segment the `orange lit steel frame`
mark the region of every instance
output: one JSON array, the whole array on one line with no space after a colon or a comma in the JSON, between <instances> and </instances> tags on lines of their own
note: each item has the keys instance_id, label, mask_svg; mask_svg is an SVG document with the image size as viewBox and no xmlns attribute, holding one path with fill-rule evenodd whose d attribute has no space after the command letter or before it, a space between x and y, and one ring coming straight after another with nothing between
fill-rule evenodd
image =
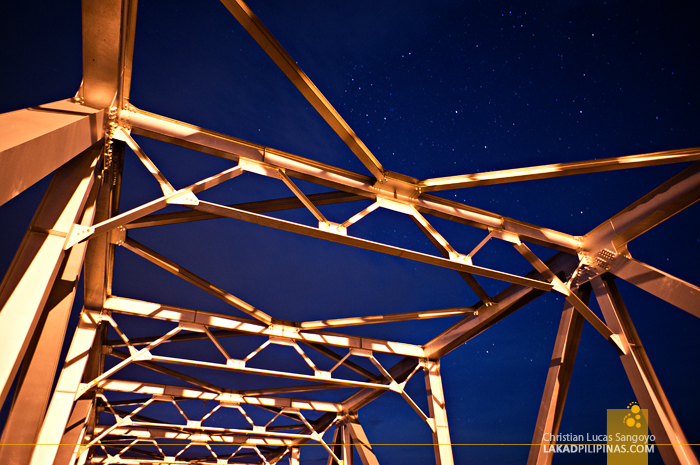
<instances>
[{"instance_id":1,"label":"orange lit steel frame","mask_svg":"<svg viewBox=\"0 0 700 465\"><path fill-rule=\"evenodd\" d=\"M0 463L62 464L87 463L300 463L300 446L310 441L325 447L329 464L351 464L356 456L365 465L379 463L358 418L358 410L390 390L403 397L432 432L436 464L454 464L440 369L440 358L547 291L563 294L565 303L533 438L535 445L558 431L582 327L588 321L618 353L640 405L649 411L651 433L668 445L658 447L665 463L698 464L645 353L615 283L615 277L626 281L694 315L700 316L700 288L630 258L625 244L698 200L700 193L700 148L421 180L387 171L247 6L240 0L221 1L368 169L366 176L136 109L129 101L136 9L136 0L83 0L84 82L73 99L0 115L0 205L53 171L54 177L0 289L0 326L3 332L3 353L0 362L0 401L5 402L14 379L20 377L0 446ZM246 302L129 237L131 229L227 217L455 270L480 299L470 307L310 321L281 320ZM581 238L529 224L428 194L433 191L690 161L694 164ZM111 279L115 247L127 249L244 312L239 318L112 295ZM133 133L230 160L233 167L187 187L173 187L132 137ZM437 256L351 236L351 226L380 207L408 215L439 251ZM196 194L247 172L280 180L294 196L239 205L220 205L200 200ZM463 318L423 346L335 333L350 326L455 316ZM119 214L122 159L128 144L162 188L163 197ZM533 272L520 276L474 265L472 258L489 239L508 242L533 265ZM191 372L192 367L297 380L299 385L244 391L207 382ZM484 240L472 251L457 251L429 222L430 215L484 230ZM304 373L250 367L247 363L262 350L290 346L310 368ZM80 270L85 272L84 306L56 387L52 388ZM198 358L164 357L153 352L161 343L208 339L215 356ZM316 207L370 199L371 205L342 223L331 223ZM144 327L155 320L168 323L169 331L153 330L152 337L129 338L118 322L123 314L139 319ZM220 338L262 336L264 343L242 360L229 356ZM180 380L180 386L120 377L120 370L131 364ZM318 228L270 217L264 213L305 207L318 219ZM424 371L429 410L424 413L404 388L418 371ZM338 388L355 388L354 394L339 402L287 397L295 392L311 393ZM181 422L140 414L153 403L171 404L180 414ZM236 412L248 423L244 428L207 421L220 408ZM492 297L476 282L475 275L512 284ZM305 196L293 179L308 181L331 188L327 193ZM209 411L193 419L181 406L194 401L211 401ZM561 252L544 263L526 246L527 241ZM336 365L328 371L320 370L307 354L310 349L326 356ZM533 444L527 463L549 463L553 455ZM267 424L257 424L248 413L253 408L275 413ZM377 357L380 353L402 356L394 366L383 366ZM597 317L586 305L593 292L606 321ZM182 446L169 456L160 445L175 441ZM354 378L333 373L341 365L355 373ZM180 212L156 213L168 205L183 205ZM118 340L107 340L108 328L120 336ZM106 356L118 359L117 364L105 365ZM194 446L200 455L184 453Z\"/></svg>"}]
</instances>

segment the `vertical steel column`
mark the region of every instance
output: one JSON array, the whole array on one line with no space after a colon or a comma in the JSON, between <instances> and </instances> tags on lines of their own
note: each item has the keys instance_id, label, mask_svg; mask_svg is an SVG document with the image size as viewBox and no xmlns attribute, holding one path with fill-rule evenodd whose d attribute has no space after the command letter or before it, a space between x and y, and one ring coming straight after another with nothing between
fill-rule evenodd
<instances>
[{"instance_id":1,"label":"vertical steel column","mask_svg":"<svg viewBox=\"0 0 700 465\"><path fill-rule=\"evenodd\" d=\"M110 243L110 234L103 234L89 239L85 259L85 307L91 309L98 310L103 308L106 296L111 292L111 285L115 245ZM125 147L125 143L117 140L112 140L109 164L103 172L102 183L96 205L95 222L105 221L118 213L121 184L121 176Z\"/></svg>"},{"instance_id":2,"label":"vertical steel column","mask_svg":"<svg viewBox=\"0 0 700 465\"><path fill-rule=\"evenodd\" d=\"M543 465L552 463L553 454L544 452L544 447L555 442L552 437L558 433L570 381L580 338L584 322L584 318L569 302L565 302L556 339L534 432L530 452L528 458L528 465ZM587 286L587 291L577 293L583 302L587 304L590 296L590 287Z\"/></svg>"},{"instance_id":3,"label":"vertical steel column","mask_svg":"<svg viewBox=\"0 0 700 465\"><path fill-rule=\"evenodd\" d=\"M102 146L99 142L60 168L55 175L5 278L0 289L0 326L3 332L3 356L0 360L0 404L4 403L7 394L33 335L65 255L63 247L67 236L73 226L81 217L91 189Z\"/></svg>"},{"instance_id":4,"label":"vertical steel column","mask_svg":"<svg viewBox=\"0 0 700 465\"><path fill-rule=\"evenodd\" d=\"M454 464L448 425L445 402L445 398L442 385L439 360L435 361L427 360L424 366L425 378L429 409L433 431L432 435L436 460L436 465L452 465Z\"/></svg>"},{"instance_id":5,"label":"vertical steel column","mask_svg":"<svg viewBox=\"0 0 700 465\"><path fill-rule=\"evenodd\" d=\"M592 280L593 289L608 326L620 336L625 353L620 353L620 358L640 406L644 409L648 409L648 422L651 433L655 436L657 444L672 444L672 446L662 445L657 446L665 464L697 465L698 461L680 427L675 415L654 371L612 276L606 275Z\"/></svg>"}]
</instances>

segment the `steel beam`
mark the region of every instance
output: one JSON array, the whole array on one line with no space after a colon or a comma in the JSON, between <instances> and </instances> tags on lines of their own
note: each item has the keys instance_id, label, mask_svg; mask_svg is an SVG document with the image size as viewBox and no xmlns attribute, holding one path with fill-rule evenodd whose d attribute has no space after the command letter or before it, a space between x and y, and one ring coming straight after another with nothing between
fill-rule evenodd
<instances>
[{"instance_id":1,"label":"steel beam","mask_svg":"<svg viewBox=\"0 0 700 465\"><path fill-rule=\"evenodd\" d=\"M361 408L368 404L383 394L388 391L371 388L363 388L343 401L343 410L349 412L356 412ZM418 359L410 357L405 357L387 371L396 383L403 383L410 375L414 373L419 363Z\"/></svg>"},{"instance_id":2,"label":"steel beam","mask_svg":"<svg viewBox=\"0 0 700 465\"><path fill-rule=\"evenodd\" d=\"M557 231L541 227L476 208L468 206L464 204L428 194L423 194L415 200L415 208L422 213L469 225L474 227L491 231L495 231L518 236L522 240L569 253L577 253L581 247L580 238Z\"/></svg>"},{"instance_id":3,"label":"steel beam","mask_svg":"<svg viewBox=\"0 0 700 465\"><path fill-rule=\"evenodd\" d=\"M93 392L76 399L73 408L60 440L60 444L57 449L53 465L75 465L79 447L85 437L94 433L94 427L98 418L97 399ZM87 382L100 374L103 370L105 358L102 349L102 342L107 336L107 326L98 324L94 336L92 346L89 350L81 379L83 382ZM88 329L87 333L83 332L84 343L87 347L90 329L89 325L84 325L82 329ZM69 371L65 380L69 381L73 376L80 376L77 372L68 377ZM83 364L82 357L78 357L78 363ZM76 330L73 341L75 342L78 335ZM65 366L62 373L66 373ZM78 463L83 465L83 460ZM78 329L81 329L79 321Z\"/></svg>"},{"instance_id":4,"label":"steel beam","mask_svg":"<svg viewBox=\"0 0 700 465\"><path fill-rule=\"evenodd\" d=\"M647 194L584 236L582 242L583 250L592 254L606 248L616 253L626 254L628 242L696 202L700 199L700 162L697 162Z\"/></svg>"},{"instance_id":5,"label":"steel beam","mask_svg":"<svg viewBox=\"0 0 700 465\"><path fill-rule=\"evenodd\" d=\"M307 197L294 183L286 174L284 170L278 168L278 172L282 181L284 182L295 195L303 204L314 216L320 223L330 224L328 220L325 217L311 201Z\"/></svg>"},{"instance_id":6,"label":"steel beam","mask_svg":"<svg viewBox=\"0 0 700 465\"><path fill-rule=\"evenodd\" d=\"M474 309L470 307L463 307L435 310L431 310L393 314L377 315L354 317L303 322L300 323L300 327L307 330L337 327L342 327L393 322L400 321L410 321L434 318L439 318L473 313Z\"/></svg>"},{"instance_id":7,"label":"steel beam","mask_svg":"<svg viewBox=\"0 0 700 465\"><path fill-rule=\"evenodd\" d=\"M295 327L278 324L267 325L255 320L208 312L181 308L161 304L116 297L110 297L105 304L105 309L118 313L176 322L189 322L208 327L233 330L248 334L288 338L294 341L328 345L353 349L364 349L384 353L414 357L422 357L424 354L420 346L398 342L352 336L324 331L305 331Z\"/></svg>"},{"instance_id":8,"label":"steel beam","mask_svg":"<svg viewBox=\"0 0 700 465\"><path fill-rule=\"evenodd\" d=\"M218 363L199 361L181 358L152 355L152 361L157 362L204 368L209 368L243 373L278 377L290 379L295 379L314 382L315 381L340 385L346 387L355 387L368 388L382 390L389 390L392 388L387 384L382 384L335 378L323 378L318 376L275 370L252 368L243 366L239 367L223 363ZM101 381L93 382L93 384L97 384ZM128 364L132 360L127 360Z\"/></svg>"},{"instance_id":9,"label":"steel beam","mask_svg":"<svg viewBox=\"0 0 700 465\"><path fill-rule=\"evenodd\" d=\"M336 458L342 460L342 465L352 465L353 463L352 442L350 437L350 433L348 429L345 421L340 421L336 423L331 446L333 454L330 454L326 461L326 465L332 465L336 464Z\"/></svg>"},{"instance_id":10,"label":"steel beam","mask_svg":"<svg viewBox=\"0 0 700 465\"><path fill-rule=\"evenodd\" d=\"M128 223L125 227L127 230L132 229L206 220L222 218L220 216L206 213L194 210L186 210L184 211L156 214L152 214ZM304 208L304 204L296 197L285 198L227 205L231 207L256 213L263 213L287 210L291 209ZM327 205L362 200L366 199L359 195L336 191L336 192L321 193L308 195L307 198L316 205Z\"/></svg>"},{"instance_id":11,"label":"steel beam","mask_svg":"<svg viewBox=\"0 0 700 465\"><path fill-rule=\"evenodd\" d=\"M131 361L135 364L156 372L175 378L213 393L221 393L225 391L223 388L208 382L196 378L177 371L154 363L149 361ZM113 349L109 351L109 355L113 356L121 360L126 360L131 355L120 351ZM93 376L90 380L94 379L97 376Z\"/></svg>"},{"instance_id":12,"label":"steel beam","mask_svg":"<svg viewBox=\"0 0 700 465\"><path fill-rule=\"evenodd\" d=\"M542 276L554 285L554 289L564 295L567 302L571 303L578 312L604 337L619 348L621 348L617 337L588 307L585 303L578 298L578 296L574 293L523 243L517 243L513 245L533 266Z\"/></svg>"},{"instance_id":13,"label":"steel beam","mask_svg":"<svg viewBox=\"0 0 700 465\"><path fill-rule=\"evenodd\" d=\"M122 128L120 128L114 132L114 138L125 142L137 156L142 163L154 177L161 187L164 195L170 195L176 190L165 177L153 162L144 152L135 140L131 136L128 131L127 131Z\"/></svg>"},{"instance_id":14,"label":"steel beam","mask_svg":"<svg viewBox=\"0 0 700 465\"><path fill-rule=\"evenodd\" d=\"M0 360L0 403L3 403L30 342L65 255L64 246L66 239L75 223L79 222L91 191L103 144L99 142L65 165L56 173L0 288L0 327L5 335L3 342L3 356Z\"/></svg>"},{"instance_id":15,"label":"steel beam","mask_svg":"<svg viewBox=\"0 0 700 465\"><path fill-rule=\"evenodd\" d=\"M539 290L512 285L494 297L494 304L488 306L478 303L472 307L478 311L478 315L466 317L423 346L427 357L431 359L439 358L490 327L542 294ZM578 263L575 257L561 253L544 262L553 273L570 275L576 267ZM525 276L532 278L537 278L541 276L537 271L533 270Z\"/></svg>"},{"instance_id":16,"label":"steel beam","mask_svg":"<svg viewBox=\"0 0 700 465\"><path fill-rule=\"evenodd\" d=\"M57 169L104 137L104 112L76 104L68 99L48 104L0 115L0 206Z\"/></svg>"},{"instance_id":17,"label":"steel beam","mask_svg":"<svg viewBox=\"0 0 700 465\"><path fill-rule=\"evenodd\" d=\"M363 465L380 465L370 443L360 423L355 419L351 419L347 422L347 426L350 432L351 437Z\"/></svg>"},{"instance_id":18,"label":"steel beam","mask_svg":"<svg viewBox=\"0 0 700 465\"><path fill-rule=\"evenodd\" d=\"M314 434L313 432L318 433L317 437L321 437L329 427L335 423L337 419L337 415L329 412L321 416L315 421L311 423L305 422L306 426L302 432L303 433L309 433ZM279 447L277 451L273 454L267 456L269 462L274 463L283 457L288 453L289 447L298 447L308 442L310 439L294 439L291 446L283 447Z\"/></svg>"},{"instance_id":19,"label":"steel beam","mask_svg":"<svg viewBox=\"0 0 700 465\"><path fill-rule=\"evenodd\" d=\"M195 195L199 193L238 176L243 172L239 165L231 168L184 188L146 203L140 206L96 224L88 228L74 228L67 240L66 248L70 248L75 244L86 240L90 238L119 228L132 221L164 208L171 204L196 205L199 201Z\"/></svg>"},{"instance_id":20,"label":"steel beam","mask_svg":"<svg viewBox=\"0 0 700 465\"><path fill-rule=\"evenodd\" d=\"M128 414L115 424L109 425L100 424L95 429L95 438L91 440L90 446L98 444L106 435L117 435L142 437L129 427L134 426L135 430L157 428L165 433L166 438L192 441L201 444L207 442L233 442L223 438L234 436L243 436L250 440L260 442L246 442L245 445L262 445L266 444L281 445L281 442L271 443L261 441L293 439L299 439L308 440L315 439L313 435L278 431L231 428L223 428L161 422L157 421L144 421L135 417L133 422L125 421L132 414Z\"/></svg>"},{"instance_id":21,"label":"steel beam","mask_svg":"<svg viewBox=\"0 0 700 465\"><path fill-rule=\"evenodd\" d=\"M543 432L557 432L584 317L618 344L620 356L637 395L653 411L650 425L658 440L679 444L658 447L668 463L698 464L670 408L610 275L593 279L608 327L564 284L578 264L577 272L610 250L606 270L699 317L700 289L628 257L626 243L700 198L700 161L588 234L582 239L427 194L432 191L699 160L698 148L432 179L423 181L386 170L242 0L221 0L373 175L366 176L141 111L129 105L137 0L82 0L84 81L74 102L66 101L0 116L0 205L61 165L55 180L69 167L80 182L75 165L85 150L99 150L105 131L129 142L162 186L164 197L120 215L119 198L124 142L107 139L101 178L94 163L83 179L98 180L78 198L66 201L50 189L0 290L0 328L10 336L10 357L0 361L1 402L26 352L18 392L2 442L40 443L15 455L0 447L0 461L53 465L124 462L219 463L208 443L242 445L245 450L233 460L277 462L286 454L297 464L300 445L316 440L330 452L329 463L353 463L353 443L364 465L377 465L377 459L357 419L357 410L390 390L401 394L431 427L437 464L453 463L439 358L547 291L556 290L567 296L533 442L541 444ZM127 229L209 219L227 217L456 270L482 301L473 307L300 322L272 318L126 236ZM241 309L258 320L197 311L113 297L111 287L115 245L121 245ZM252 405L301 421L299 428L282 425L250 430L161 422L137 414L138 410L158 400L196 399ZM239 166L177 192L132 140L128 131L239 162ZM410 215L441 253L443 258L348 236L347 228L378 207ZM245 360L233 360L216 338L232 335L268 337L267 343L293 346L316 374L310 375L245 367ZM282 180L298 197L229 206L200 202L194 194L247 170ZM468 315L424 346L330 333L324 328L452 316ZM41 372L41 360L58 355L65 324L85 247L85 307L38 437L35 424L44 416L46 394L53 371ZM238 391L213 385L155 362L306 380L310 385ZM523 277L472 265L471 256L491 237L513 242L537 270ZM117 446L117 455L92 455L97 444L121 438L130 440L173 440L210 449L211 458L161 457L153 453L138 461L136 442ZM227 361L219 363L154 355L149 350L162 342L193 339L193 335L209 337ZM489 231L488 237L469 256L458 253L422 215L431 215ZM118 313L177 324L165 337L127 339L111 316ZM138 381L115 380L108 377L127 364L135 364L197 386L193 388ZM364 381L333 378L330 372L320 372L299 346L301 342L368 378ZM376 202L342 224L330 223L316 206L363 199ZM360 388L343 402L315 401L269 395L351 387ZM430 411L429 419L404 391L404 384L423 367ZM321 222L318 229L259 214L304 206ZM514 284L492 299L471 274L502 280ZM140 394L142 399L121 400L120 405L138 405L136 411L114 410L105 396L104 391ZM544 263L519 241L532 242L572 254L556 256ZM290 178L301 179L344 191L306 196ZM381 365L372 352L404 356L390 371ZM117 422L112 425L98 424L102 407L96 398L106 401ZM87 211L76 227L89 191L96 195L93 224L87 219L94 211ZM157 215L148 214L176 202L196 209ZM369 357L381 377L347 359L351 356ZM106 342L107 326L108 321L125 343ZM320 436L336 423L333 450ZM123 360L103 374L107 353ZM326 412L315 421L308 421L298 410ZM529 463L542 463L541 450L532 450ZM331 350L331 346L345 348L342 355ZM64 192L66 199L82 187ZM124 344L130 353L113 349ZM184 337L167 339L181 330ZM33 354L25 348L36 344Z\"/></svg>"},{"instance_id":22,"label":"steel beam","mask_svg":"<svg viewBox=\"0 0 700 465\"><path fill-rule=\"evenodd\" d=\"M194 341L195 340L209 339L209 335L202 333L190 333L188 334L178 334L170 338L170 342ZM147 345L154 341L154 336L130 337L129 339L130 345L135 347L141 345ZM243 334L235 331L227 330L222 330L218 331L212 331L211 334L215 339L242 336ZM109 349L119 347L126 347L129 345L123 339L112 339L104 342L104 346Z\"/></svg>"},{"instance_id":23,"label":"steel beam","mask_svg":"<svg viewBox=\"0 0 700 465\"><path fill-rule=\"evenodd\" d=\"M58 430L66 419L65 413L60 411L60 402L68 402L68 393L62 401L55 393L56 404L53 411L56 425L45 433L60 438L60 444L55 452L54 465L74 465L78 457L78 446L85 436L93 432L98 416L95 395L91 393L76 400L60 437ZM87 245L84 269L84 307L88 309L99 309L103 308L106 297L111 294L115 251L115 245L111 243L109 235L99 235L83 243L76 244L73 248ZM112 139L107 147L108 155L100 178L101 184L96 204L95 223L106 221L116 215L119 211L122 175L125 150L125 142ZM93 342L82 374L66 374L65 386L69 389L73 388L68 381L71 377L80 381L90 381L102 372L104 361L102 343L106 335L106 328L94 328ZM88 345L92 328L88 327L87 334L80 336L86 340L82 344ZM74 339L75 344L81 341ZM85 363L82 359L78 363Z\"/></svg>"},{"instance_id":24,"label":"steel beam","mask_svg":"<svg viewBox=\"0 0 700 465\"><path fill-rule=\"evenodd\" d=\"M458 254L429 224L417 211L415 215L411 218L436 248L444 257L449 259L451 254ZM485 305L491 303L491 298L471 274L464 272L458 272L460 276ZM471 257L468 255L468 262L471 263Z\"/></svg>"},{"instance_id":25,"label":"steel beam","mask_svg":"<svg viewBox=\"0 0 700 465\"><path fill-rule=\"evenodd\" d=\"M554 453L546 453L544 447L554 443L553 439L558 433L578 347L584 323L584 317L574 307L570 302L566 302L561 317L547 376L528 458L528 465L546 465L551 464ZM590 295L590 285L585 292L578 291L579 297L586 304Z\"/></svg>"},{"instance_id":26,"label":"steel beam","mask_svg":"<svg viewBox=\"0 0 700 465\"><path fill-rule=\"evenodd\" d=\"M515 182L609 171L700 160L700 148L696 147L686 149L666 151L575 162L554 164L453 176L428 179L419 182L418 185L422 192L427 192Z\"/></svg>"},{"instance_id":27,"label":"steel beam","mask_svg":"<svg viewBox=\"0 0 700 465\"><path fill-rule=\"evenodd\" d=\"M120 122L131 129L132 134L140 135L176 145L232 160L244 159L261 161L270 166L284 169L289 176L374 199L381 196L394 200L394 193L403 202L413 206L420 212L483 229L494 229L517 234L523 240L575 254L580 248L580 242L577 237L526 223L428 194L423 194L416 198L415 185L400 174L392 173L393 177L402 179L406 189L400 192L378 188L370 177L250 142L144 111L134 109L120 112Z\"/></svg>"},{"instance_id":28,"label":"steel beam","mask_svg":"<svg viewBox=\"0 0 700 465\"><path fill-rule=\"evenodd\" d=\"M313 349L337 362L341 362L346 367L366 377L371 381L375 381L381 378L381 376L375 374L350 360L349 361L348 355L342 356L334 351L325 346L314 343L304 342L304 344Z\"/></svg>"},{"instance_id":29,"label":"steel beam","mask_svg":"<svg viewBox=\"0 0 700 465\"><path fill-rule=\"evenodd\" d=\"M648 409L648 424L665 464L670 465L698 465L698 461L681 428L651 364L612 276L606 275L592 280L592 286L602 312L608 325L619 334L625 350L620 352L620 358L641 409Z\"/></svg>"},{"instance_id":30,"label":"steel beam","mask_svg":"<svg viewBox=\"0 0 700 465\"><path fill-rule=\"evenodd\" d=\"M238 21L316 110L353 152L380 183L385 182L384 169L379 162L330 103L263 24L246 4L241 0L222 0L222 2Z\"/></svg>"},{"instance_id":31,"label":"steel beam","mask_svg":"<svg viewBox=\"0 0 700 465\"><path fill-rule=\"evenodd\" d=\"M254 396L242 394L238 391L217 393L195 388L141 381L106 379L97 384L97 388L108 391L125 392L154 396L172 396L176 398L191 399L198 399L208 401L240 403L263 407L288 408L338 413L342 411L342 407L339 403L324 401L265 396Z\"/></svg>"},{"instance_id":32,"label":"steel beam","mask_svg":"<svg viewBox=\"0 0 700 465\"><path fill-rule=\"evenodd\" d=\"M354 465L353 443L348 423L347 421L342 421L342 455L343 465Z\"/></svg>"},{"instance_id":33,"label":"steel beam","mask_svg":"<svg viewBox=\"0 0 700 465\"><path fill-rule=\"evenodd\" d=\"M227 303L228 304L266 324L271 324L273 320L271 316L209 282L197 275L187 270L161 255L147 248L133 239L127 238L122 245L127 249L159 266Z\"/></svg>"},{"instance_id":34,"label":"steel beam","mask_svg":"<svg viewBox=\"0 0 700 465\"><path fill-rule=\"evenodd\" d=\"M136 20L137 0L82 0L83 69L83 81L79 95L87 106L102 109L112 107L123 108L128 100L130 87Z\"/></svg>"},{"instance_id":35,"label":"steel beam","mask_svg":"<svg viewBox=\"0 0 700 465\"><path fill-rule=\"evenodd\" d=\"M468 264L460 260L452 260L383 244L368 240L335 233L271 217L201 201L194 208L201 211L278 229L327 240L368 250L374 251L429 264L505 281L537 289L548 290L552 288L552 284L529 278L524 278L514 275Z\"/></svg>"},{"instance_id":36,"label":"steel beam","mask_svg":"<svg viewBox=\"0 0 700 465\"><path fill-rule=\"evenodd\" d=\"M261 446L265 445L274 446L294 446L297 439L311 439L310 435L297 434L299 435L286 434L275 437L266 437L262 434L253 434L241 431L214 432L210 434L204 434L198 431L192 432L182 431L182 425L172 425L173 429L165 429L154 425L146 426L121 426L110 431L112 435L132 438L149 439L184 440L216 443ZM95 429L95 434L101 434L112 426L99 424Z\"/></svg>"},{"instance_id":37,"label":"steel beam","mask_svg":"<svg viewBox=\"0 0 700 465\"><path fill-rule=\"evenodd\" d=\"M349 192L370 196L373 178L285 152L219 133L152 113L133 108L129 111L121 111L120 116L120 123L131 130L132 134L139 135L204 153L235 161L241 159L256 160L285 169L289 176L317 183Z\"/></svg>"},{"instance_id":38,"label":"steel beam","mask_svg":"<svg viewBox=\"0 0 700 465\"><path fill-rule=\"evenodd\" d=\"M85 252L85 245L73 249L64 257L55 282L42 312L41 320L34 337L24 358L24 365L9 414L4 427L0 444L12 444L13 446L0 446L0 463L28 463L41 426L53 385L66 330L70 316ZM91 195L82 218L81 224L88 225L92 223L97 192L97 184L93 184Z\"/></svg>"},{"instance_id":39,"label":"steel beam","mask_svg":"<svg viewBox=\"0 0 700 465\"><path fill-rule=\"evenodd\" d=\"M111 293L111 288L115 246L111 244L107 235L97 236L86 242L87 248L85 259L84 284L84 307L92 309L99 309L103 307L106 296ZM103 222L115 215L118 211L121 185L121 175L125 145L119 141L112 141L108 167L103 170L100 180L101 184L96 204L94 223Z\"/></svg>"},{"instance_id":40,"label":"steel beam","mask_svg":"<svg viewBox=\"0 0 700 465\"><path fill-rule=\"evenodd\" d=\"M639 261L618 254L614 260L610 269L611 273L663 300L700 318L700 288Z\"/></svg>"},{"instance_id":41,"label":"steel beam","mask_svg":"<svg viewBox=\"0 0 700 465\"><path fill-rule=\"evenodd\" d=\"M127 109L130 91L137 8L137 0L82 0L83 64L83 82L76 97L81 103L95 108L108 109L110 119L116 119L120 110ZM69 402L69 393L60 394L58 387L46 418L52 415L52 419L45 423L42 433L61 443L57 450L38 451L40 455L34 454L37 461L50 461L56 454L56 464L67 464L76 460L76 450L65 444L78 443L84 434L92 430L95 420L94 402L89 399L78 400L70 418L71 426L64 432L60 425L65 425L70 409L66 413L64 404ZM84 305L88 308L102 309L106 296L111 293L114 246L104 234L89 241L85 262L85 294ZM124 147L124 142L109 139L96 216L97 223L111 218L118 212ZM86 373L87 377L94 377L100 372L102 363L101 346L92 347L92 362ZM59 384L63 381L65 390L70 391L83 375L64 369ZM82 334L76 333L73 345L87 344L95 338L96 328L88 328ZM87 362L79 358L76 366L83 366Z\"/></svg>"},{"instance_id":42,"label":"steel beam","mask_svg":"<svg viewBox=\"0 0 700 465\"><path fill-rule=\"evenodd\" d=\"M424 365L426 389L433 432L432 433L433 443L436 460L436 465L454 465L452 450L452 445L449 432L447 417L447 413L440 369L440 361L431 361L427 360Z\"/></svg>"},{"instance_id":43,"label":"steel beam","mask_svg":"<svg viewBox=\"0 0 700 465\"><path fill-rule=\"evenodd\" d=\"M53 465L74 465L76 462L76 449L83 440L87 432L87 425L94 423L94 419L97 415L95 401L93 398L83 398L75 402L61 439L53 461Z\"/></svg>"},{"instance_id":44,"label":"steel beam","mask_svg":"<svg viewBox=\"0 0 700 465\"><path fill-rule=\"evenodd\" d=\"M291 448L290 453L289 465L300 465L300 448L298 447L295 447Z\"/></svg>"},{"instance_id":45,"label":"steel beam","mask_svg":"<svg viewBox=\"0 0 700 465\"><path fill-rule=\"evenodd\" d=\"M79 322L66 358L65 362L38 437L37 444L32 456L31 465L44 465L53 463L61 442L84 373L98 329L99 321L91 312L84 310L81 314Z\"/></svg>"}]
</instances>

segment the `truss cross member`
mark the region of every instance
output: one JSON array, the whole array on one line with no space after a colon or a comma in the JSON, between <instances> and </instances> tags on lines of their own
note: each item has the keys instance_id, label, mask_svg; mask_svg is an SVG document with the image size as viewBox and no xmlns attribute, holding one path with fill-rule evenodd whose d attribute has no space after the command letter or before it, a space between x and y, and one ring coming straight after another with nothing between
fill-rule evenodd
<instances>
[{"instance_id":1,"label":"truss cross member","mask_svg":"<svg viewBox=\"0 0 700 465\"><path fill-rule=\"evenodd\" d=\"M440 252L445 258L450 259L451 254L456 259L461 258L467 263L472 264L471 257L487 240L481 242L473 252L466 256L460 256L430 225L418 211L415 211L414 215L411 216L412 220ZM471 274L463 271L458 271L460 276L482 301L487 306L494 302L491 298ZM490 234L487 239L491 237Z\"/></svg>"},{"instance_id":2,"label":"truss cross member","mask_svg":"<svg viewBox=\"0 0 700 465\"><path fill-rule=\"evenodd\" d=\"M657 447L665 464L698 465L698 461L681 429L674 413L654 371L620 294L612 277L606 275L592 280L593 289L604 317L611 329L619 334L625 349L624 353L620 352L620 358L640 406L644 409L648 409L648 422L651 432L656 438Z\"/></svg>"}]
</instances>

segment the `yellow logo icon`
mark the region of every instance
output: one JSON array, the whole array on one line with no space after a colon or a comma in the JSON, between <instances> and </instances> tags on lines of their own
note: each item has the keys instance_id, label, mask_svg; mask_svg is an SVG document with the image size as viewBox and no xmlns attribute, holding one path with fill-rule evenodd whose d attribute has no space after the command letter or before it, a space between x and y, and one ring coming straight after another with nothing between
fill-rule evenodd
<instances>
[{"instance_id":1,"label":"yellow logo icon","mask_svg":"<svg viewBox=\"0 0 700 465\"><path fill-rule=\"evenodd\" d=\"M630 428L641 428L642 424L641 408L637 404L636 402L632 402L627 408L631 411L623 419L626 426Z\"/></svg>"}]
</instances>

